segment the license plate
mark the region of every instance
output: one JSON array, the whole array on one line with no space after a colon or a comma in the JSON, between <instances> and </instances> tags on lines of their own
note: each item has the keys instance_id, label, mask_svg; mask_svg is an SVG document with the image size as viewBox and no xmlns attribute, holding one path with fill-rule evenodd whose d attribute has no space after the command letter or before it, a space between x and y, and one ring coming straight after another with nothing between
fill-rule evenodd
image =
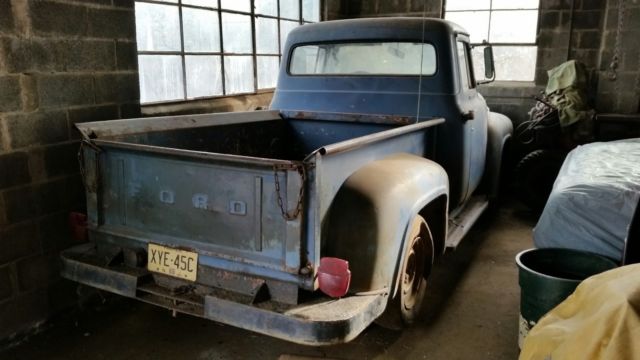
<instances>
[{"instance_id":1,"label":"license plate","mask_svg":"<svg viewBox=\"0 0 640 360\"><path fill-rule=\"evenodd\" d=\"M197 273L198 253L183 250L175 249L151 243L148 243L148 261L147 268L151 271L195 282Z\"/></svg>"}]
</instances>

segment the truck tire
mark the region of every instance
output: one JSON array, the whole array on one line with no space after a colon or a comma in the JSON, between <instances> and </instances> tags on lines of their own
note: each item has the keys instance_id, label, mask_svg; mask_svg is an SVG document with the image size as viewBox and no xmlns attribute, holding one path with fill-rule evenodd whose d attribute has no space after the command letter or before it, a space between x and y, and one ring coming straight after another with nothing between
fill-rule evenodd
<instances>
[{"instance_id":1,"label":"truck tire","mask_svg":"<svg viewBox=\"0 0 640 360\"><path fill-rule=\"evenodd\" d=\"M516 185L517 196L519 200L532 210L536 212L541 212L552 190L553 184L556 178L566 156L564 152L553 150L542 149L533 151L520 160L516 167L514 178Z\"/></svg>"},{"instance_id":2,"label":"truck tire","mask_svg":"<svg viewBox=\"0 0 640 360\"><path fill-rule=\"evenodd\" d=\"M427 287L428 279L434 261L434 248L433 239L428 224L422 216L416 215L412 221L405 242L405 249L403 258L400 264L397 292L390 298L384 313L376 320L377 324L385 328L400 329L414 322L420 314Z\"/></svg>"}]
</instances>

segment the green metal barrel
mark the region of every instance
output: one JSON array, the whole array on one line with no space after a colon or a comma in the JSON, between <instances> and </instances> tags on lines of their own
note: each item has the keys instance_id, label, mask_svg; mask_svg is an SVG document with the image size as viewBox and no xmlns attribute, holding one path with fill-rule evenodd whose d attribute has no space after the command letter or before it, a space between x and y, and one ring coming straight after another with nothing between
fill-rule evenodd
<instances>
[{"instance_id":1,"label":"green metal barrel","mask_svg":"<svg viewBox=\"0 0 640 360\"><path fill-rule=\"evenodd\" d=\"M608 258L594 253L569 249L551 248L531 249L520 252L516 257L516 262L519 268L519 284L521 289L520 312L519 343L520 347L529 331L538 321L545 314L567 298L583 280L593 275L615 268L617 264Z\"/></svg>"}]
</instances>

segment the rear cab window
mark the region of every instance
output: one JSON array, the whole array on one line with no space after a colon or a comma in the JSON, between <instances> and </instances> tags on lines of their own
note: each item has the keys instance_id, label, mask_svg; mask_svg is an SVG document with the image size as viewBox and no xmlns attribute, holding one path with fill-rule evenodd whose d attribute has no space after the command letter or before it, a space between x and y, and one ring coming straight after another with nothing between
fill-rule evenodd
<instances>
[{"instance_id":1,"label":"rear cab window","mask_svg":"<svg viewBox=\"0 0 640 360\"><path fill-rule=\"evenodd\" d=\"M289 65L289 74L294 75L356 75L379 76L430 76L435 74L437 70L436 51L433 45L426 43L402 42L363 42L361 43L339 43L308 45L302 45L294 48Z\"/></svg>"}]
</instances>

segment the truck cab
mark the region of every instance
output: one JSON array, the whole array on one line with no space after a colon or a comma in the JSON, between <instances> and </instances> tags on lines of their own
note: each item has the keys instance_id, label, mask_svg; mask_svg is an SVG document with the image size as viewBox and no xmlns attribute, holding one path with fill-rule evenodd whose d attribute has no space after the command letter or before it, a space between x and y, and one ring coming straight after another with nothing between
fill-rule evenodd
<instances>
[{"instance_id":1,"label":"truck cab","mask_svg":"<svg viewBox=\"0 0 640 360\"><path fill-rule=\"evenodd\" d=\"M427 281L436 257L459 243L496 194L503 150L512 133L510 119L490 111L476 87L468 34L454 23L436 19L406 18L381 18L334 21L301 26L290 33L283 54L278 84L269 110L260 111L117 120L76 124L83 137L79 156L86 192L89 242L62 252L62 276L87 285L183 313L201 317L302 344L321 345L350 341L374 321L389 325L408 324L415 320L427 291ZM490 50L485 65L487 79L494 75Z\"/></svg>"}]
</instances>

